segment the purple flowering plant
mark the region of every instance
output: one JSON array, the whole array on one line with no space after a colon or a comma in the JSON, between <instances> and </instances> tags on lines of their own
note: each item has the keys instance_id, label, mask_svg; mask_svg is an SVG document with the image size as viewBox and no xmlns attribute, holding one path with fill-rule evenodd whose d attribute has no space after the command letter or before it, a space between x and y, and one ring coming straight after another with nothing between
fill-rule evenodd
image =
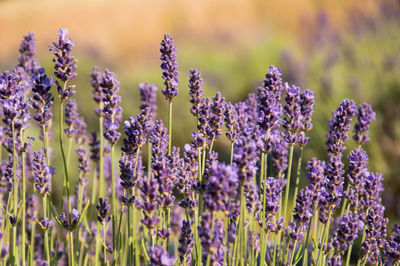
<instances>
[{"instance_id":1,"label":"purple flowering plant","mask_svg":"<svg viewBox=\"0 0 400 266\"><path fill-rule=\"evenodd\" d=\"M77 61L72 54L75 46L66 29L60 29L50 49L54 56L54 71L43 69L35 58L35 40L33 32L24 36L19 49L20 54L15 69L0 73L0 112L1 116L0 141L7 155L0 160L0 201L1 205L0 228L0 265L231 265L349 265L351 261L358 264L392 265L400 263L400 229L396 224L389 233L381 197L383 176L368 169L368 156L363 147L369 142L368 131L376 116L370 104L357 105L353 100L343 100L328 121L329 130L326 136L327 160L314 158L304 163L303 152L310 140L315 100L313 92L283 81L281 69L270 66L260 87L243 101L233 104L219 92L212 98L205 97L201 72L191 68L188 88L179 87L176 45L171 35L166 34L161 42L161 66L163 86L160 90L168 102L168 123L157 118L157 86L148 82L141 83L138 88L141 99L138 115L132 115L123 123L119 80L113 72L95 67L89 76L98 124L97 131L87 134L85 121L78 111L78 102L72 97L80 92L72 83L77 74ZM191 135L193 139L181 148L173 146L172 129L172 101L181 90L187 93L191 105L190 112L198 123ZM59 148L62 158L62 169L54 169L51 141L53 123L59 126ZM222 162L213 145L225 137L230 146L228 162ZM37 141L27 134L31 115L40 133ZM345 156L351 132L356 148ZM53 182L63 183L63 191L54 191ZM57 202L51 193L62 193L62 202ZM52 109L59 94L59 114ZM76 179L71 174L75 167L78 174Z\"/></svg>"}]
</instances>

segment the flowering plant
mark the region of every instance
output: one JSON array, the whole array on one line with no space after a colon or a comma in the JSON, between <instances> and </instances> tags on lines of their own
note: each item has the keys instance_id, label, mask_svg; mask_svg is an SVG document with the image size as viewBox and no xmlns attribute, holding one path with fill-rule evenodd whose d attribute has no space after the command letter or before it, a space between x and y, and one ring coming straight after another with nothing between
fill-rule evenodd
<instances>
[{"instance_id":1,"label":"flowering plant","mask_svg":"<svg viewBox=\"0 0 400 266\"><path fill-rule=\"evenodd\" d=\"M161 42L162 93L170 105L167 126L157 118L156 97L158 87L146 82L139 85L141 99L140 112L122 123L120 84L113 72L94 67L90 77L98 120L98 130L87 135L85 119L79 115L78 104L72 97L79 94L79 89L72 83L77 74L77 61L71 53L74 46L67 30L59 29L57 39L50 48L54 55L54 74L49 76L34 58L34 34L24 35L16 69L0 73L0 101L2 122L0 140L8 155L0 164L1 194L0 262L4 265L110 265L265 265L308 264L319 265L349 265L352 256L358 264L400 264L400 229L395 224L389 237L381 198L383 176L368 169L368 156L363 148L369 142L368 130L376 115L369 104L356 105L352 100L344 99L332 114L326 139L327 161L315 158L303 163L303 152L310 140L307 134L312 130L312 117L315 103L313 92L283 82L281 69L270 66L262 85L243 102L231 103L219 92L211 99L204 96L202 76L197 69L190 70L188 93L191 105L190 112L198 122L190 143L181 148L173 146L172 100L186 89L179 87L178 75L177 50L172 36L166 34ZM59 125L59 148L62 157L63 171L54 168L52 153L56 148L49 146L53 124ZM230 161L222 162L213 147L225 135L230 145ZM63 199L59 204L51 197L51 181L63 183ZM78 177L74 188L72 182L70 156L75 146L78 159ZM27 135L31 115L41 130L37 141ZM59 116L53 116L54 87L59 96ZM344 158L351 132L357 147ZM356 240L361 246L360 250L352 249ZM38 142L39 150L33 150L32 142ZM302 178L308 183L304 188L299 185ZM305 177L301 170L305 163ZM36 232L36 223L42 229ZM120 153L116 153L120 141Z\"/></svg>"}]
</instances>

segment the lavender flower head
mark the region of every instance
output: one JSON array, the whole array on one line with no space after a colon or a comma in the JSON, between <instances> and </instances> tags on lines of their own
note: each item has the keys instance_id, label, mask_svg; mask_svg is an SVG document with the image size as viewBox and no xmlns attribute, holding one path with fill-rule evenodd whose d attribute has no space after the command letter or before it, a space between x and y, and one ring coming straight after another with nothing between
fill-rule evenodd
<instances>
[{"instance_id":1,"label":"lavender flower head","mask_svg":"<svg viewBox=\"0 0 400 266\"><path fill-rule=\"evenodd\" d=\"M225 122L227 130L226 135L226 136L231 143L234 143L237 137L239 129L239 125L238 121L239 119L238 114L234 106L231 102L226 102L225 107Z\"/></svg>"},{"instance_id":2,"label":"lavender flower head","mask_svg":"<svg viewBox=\"0 0 400 266\"><path fill-rule=\"evenodd\" d=\"M268 232L277 230L278 223L275 224L273 221L273 217L277 214L280 208L279 204L281 196L283 190L282 181L273 177L267 177L265 181L262 186L263 189L260 191L260 195L264 196L265 193L265 199L261 199L263 201L265 200L265 210L261 210L265 212L265 226L264 230ZM264 225L260 215L257 215L257 219L260 225L260 226ZM265 191L263 190L265 187Z\"/></svg>"},{"instance_id":3,"label":"lavender flower head","mask_svg":"<svg viewBox=\"0 0 400 266\"><path fill-rule=\"evenodd\" d=\"M204 100L203 94L204 92L202 89L203 81L200 72L195 69L191 69L190 72L189 89L190 101L192 105L190 111L193 115L197 117L199 112L198 109L200 105Z\"/></svg>"},{"instance_id":4,"label":"lavender flower head","mask_svg":"<svg viewBox=\"0 0 400 266\"><path fill-rule=\"evenodd\" d=\"M284 118L283 126L285 129L285 138L289 145L294 145L297 141L297 133L301 130L302 126L301 120L301 109L300 100L301 88L294 86L288 86L286 83L286 92L287 94L285 98L284 113L285 117Z\"/></svg>"},{"instance_id":5,"label":"lavender flower head","mask_svg":"<svg viewBox=\"0 0 400 266\"><path fill-rule=\"evenodd\" d=\"M71 55L72 47L76 46L68 36L68 29L59 29L57 33L59 37L58 42L53 42L54 47L50 47L51 52L52 51L56 58L53 59L55 72L54 73L56 77L64 83L75 78L77 74L74 72L77 68L77 60ZM75 86L71 85L65 88L57 81L56 81L58 93L62 99L66 99L76 93Z\"/></svg>"},{"instance_id":6,"label":"lavender flower head","mask_svg":"<svg viewBox=\"0 0 400 266\"><path fill-rule=\"evenodd\" d=\"M165 33L164 38L161 42L161 46L160 50L161 54L161 68L163 71L162 78L164 79L164 83L165 87L162 91L167 100L171 100L177 95L179 91L177 87L179 83L177 78L180 72L176 71L178 65L176 57L177 50L175 44L174 46L174 41L171 35Z\"/></svg>"},{"instance_id":7,"label":"lavender flower head","mask_svg":"<svg viewBox=\"0 0 400 266\"><path fill-rule=\"evenodd\" d=\"M145 144L147 140L147 136L151 130L150 111L150 107L147 107L141 110L143 111L136 118L132 116L128 118L130 119L124 122L123 129L127 137L123 139L124 146L120 149L127 154L135 154L140 147Z\"/></svg>"},{"instance_id":8,"label":"lavender flower head","mask_svg":"<svg viewBox=\"0 0 400 266\"><path fill-rule=\"evenodd\" d=\"M400 261L400 226L397 224L395 224L391 230L394 235L389 238L387 246L387 252L391 261L391 263L395 264L396 263Z\"/></svg>"},{"instance_id":9,"label":"lavender flower head","mask_svg":"<svg viewBox=\"0 0 400 266\"><path fill-rule=\"evenodd\" d=\"M221 96L221 92L217 92L216 96L214 98L213 96L213 101L210 107L211 115L210 120L209 122L212 129L211 136L211 138L215 139L221 136L222 134L222 129L224 125L225 115L224 116L225 110L225 98Z\"/></svg>"},{"instance_id":10,"label":"lavender flower head","mask_svg":"<svg viewBox=\"0 0 400 266\"><path fill-rule=\"evenodd\" d=\"M211 172L208 178L206 186L206 190L204 194L204 201L206 208L212 212L215 211L220 211L224 212L229 213L229 206L231 199L235 198L237 194L238 180L238 174L237 176L238 168L234 165L226 165L223 163L215 163L211 168Z\"/></svg>"},{"instance_id":11,"label":"lavender flower head","mask_svg":"<svg viewBox=\"0 0 400 266\"><path fill-rule=\"evenodd\" d=\"M22 42L21 40L19 51L20 55L18 58L18 66L23 68L26 73L31 76L32 76L36 73L39 68L39 62L32 57L35 55L35 38L33 33L29 32L28 34L24 36Z\"/></svg>"},{"instance_id":12,"label":"lavender flower head","mask_svg":"<svg viewBox=\"0 0 400 266\"><path fill-rule=\"evenodd\" d=\"M302 147L304 147L310 140L310 138L305 136L306 133L311 130L313 126L311 122L312 115L314 111L314 95L312 91L308 90L302 90L300 96L300 105L301 119L300 119L302 126L300 133L297 139L298 144Z\"/></svg>"},{"instance_id":13,"label":"lavender flower head","mask_svg":"<svg viewBox=\"0 0 400 266\"><path fill-rule=\"evenodd\" d=\"M92 92L93 96L93 100L97 103L101 103L103 100L103 94L101 86L102 76L100 69L100 67L94 66L91 74L90 75L90 82L93 89Z\"/></svg>"},{"instance_id":14,"label":"lavender flower head","mask_svg":"<svg viewBox=\"0 0 400 266\"><path fill-rule=\"evenodd\" d=\"M150 108L150 116L153 121L156 117L156 112L157 108L156 101L156 93L158 89L156 85L147 82L145 83L140 83L139 85L139 89L141 98L141 102L140 109L142 110L146 108Z\"/></svg>"},{"instance_id":15,"label":"lavender flower head","mask_svg":"<svg viewBox=\"0 0 400 266\"><path fill-rule=\"evenodd\" d=\"M168 253L161 245L157 245L159 246L151 247L149 252L150 266L173 266L175 262L175 259L171 256Z\"/></svg>"},{"instance_id":16,"label":"lavender flower head","mask_svg":"<svg viewBox=\"0 0 400 266\"><path fill-rule=\"evenodd\" d=\"M149 141L151 145L152 156L153 160L157 160L159 158L166 156L166 155L168 151L168 143L169 137L167 133L167 130L162 121L163 120L156 120L152 129L151 130L149 137Z\"/></svg>"},{"instance_id":17,"label":"lavender flower head","mask_svg":"<svg viewBox=\"0 0 400 266\"><path fill-rule=\"evenodd\" d=\"M100 224L105 225L109 222L111 218L108 214L110 207L109 203L108 205L108 200L107 198L103 199L104 198L99 198L99 203L96 207L96 208L98 211L98 213L97 220Z\"/></svg>"},{"instance_id":18,"label":"lavender flower head","mask_svg":"<svg viewBox=\"0 0 400 266\"><path fill-rule=\"evenodd\" d=\"M67 126L64 130L65 134L69 137L75 137L76 140L78 144L84 143L86 139L85 135L86 131L86 124L84 121L83 117L80 116L78 112L78 108L75 99L69 99L66 105L65 106L65 122Z\"/></svg>"},{"instance_id":19,"label":"lavender flower head","mask_svg":"<svg viewBox=\"0 0 400 266\"><path fill-rule=\"evenodd\" d=\"M339 224L334 236L331 240L331 243L335 250L335 256L338 256L339 258L344 255L349 246L353 244L354 240L357 238L358 232L362 230L364 225L362 221L359 218L359 214L350 212L348 214L340 219Z\"/></svg>"},{"instance_id":20,"label":"lavender flower head","mask_svg":"<svg viewBox=\"0 0 400 266\"><path fill-rule=\"evenodd\" d=\"M337 110L333 112L333 117L329 119L329 123L330 129L326 137L327 139L326 146L327 144L327 150L329 154L337 154L341 153L345 150L344 143L348 138L347 134L350 129L350 123L352 122L352 118L355 114L357 110L354 102L350 100L343 100Z\"/></svg>"},{"instance_id":21,"label":"lavender flower head","mask_svg":"<svg viewBox=\"0 0 400 266\"><path fill-rule=\"evenodd\" d=\"M257 105L259 116L258 123L263 130L268 131L274 130L278 128L281 121L281 117L282 107L280 103L281 98L281 94L283 89L280 69L270 66L264 80L263 86L259 87L257 90Z\"/></svg>"},{"instance_id":22,"label":"lavender flower head","mask_svg":"<svg viewBox=\"0 0 400 266\"><path fill-rule=\"evenodd\" d=\"M35 187L37 192L42 195L49 193L51 186L51 178L54 173L54 169L47 165L46 164L46 159L43 152L41 151L37 151L39 152L34 152L33 167L33 174L35 178Z\"/></svg>"},{"instance_id":23,"label":"lavender flower head","mask_svg":"<svg viewBox=\"0 0 400 266\"><path fill-rule=\"evenodd\" d=\"M181 237L180 235L179 241L180 245L178 249L180 256L181 263L188 262L190 261L191 257L190 255L192 251L194 245L193 240L193 234L191 228L191 222L187 220L183 220L181 232Z\"/></svg>"},{"instance_id":24,"label":"lavender flower head","mask_svg":"<svg viewBox=\"0 0 400 266\"><path fill-rule=\"evenodd\" d=\"M121 105L121 97L117 95L119 88L119 83L116 78L115 74L106 69L104 74L102 75L102 79L100 85L102 89L104 96L103 100L104 104L104 107L102 112L104 116L104 137L108 140L113 144L117 142L121 135L117 130L118 130L121 119L122 108Z\"/></svg>"},{"instance_id":25,"label":"lavender flower head","mask_svg":"<svg viewBox=\"0 0 400 266\"><path fill-rule=\"evenodd\" d=\"M53 82L51 77L50 80L46 74L44 68L40 68L37 73L38 73L34 80L34 85L32 89L33 94L31 106L36 110L36 112L33 117L40 125L45 125L46 129L48 126L48 122L52 119L53 115L51 111L54 100L54 98L50 91Z\"/></svg>"},{"instance_id":26,"label":"lavender flower head","mask_svg":"<svg viewBox=\"0 0 400 266\"><path fill-rule=\"evenodd\" d=\"M291 238L296 240L300 240L304 237L303 233L307 230L307 226L312 215L312 206L314 193L310 187L303 188L305 189L300 190L297 196L296 200L296 204L293 211L293 223L291 226L293 230L290 233Z\"/></svg>"},{"instance_id":27,"label":"lavender flower head","mask_svg":"<svg viewBox=\"0 0 400 266\"><path fill-rule=\"evenodd\" d=\"M368 136L370 124L372 121L376 119L376 117L375 113L372 109L371 105L365 103L365 104L360 105L357 111L357 118L358 120L354 127L354 131L353 129L354 134L353 139L360 145L362 145L370 141L369 137Z\"/></svg>"}]
</instances>

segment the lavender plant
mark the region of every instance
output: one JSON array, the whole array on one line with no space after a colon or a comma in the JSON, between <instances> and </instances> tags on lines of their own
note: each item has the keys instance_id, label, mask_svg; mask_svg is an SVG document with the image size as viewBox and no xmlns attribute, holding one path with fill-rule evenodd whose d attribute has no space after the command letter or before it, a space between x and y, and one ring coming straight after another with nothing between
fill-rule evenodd
<instances>
[{"instance_id":1,"label":"lavender plant","mask_svg":"<svg viewBox=\"0 0 400 266\"><path fill-rule=\"evenodd\" d=\"M79 91L71 83L77 74L77 60L70 54L74 45L65 29L60 29L57 40L50 49L54 55L54 76L49 76L34 58L34 36L29 33L22 41L16 69L0 73L0 100L2 123L0 141L7 155L0 163L0 199L1 203L0 230L0 265L230 265L349 265L354 257L358 265L373 264L384 265L399 264L399 226L394 224L391 235L386 232L388 223L381 197L383 176L368 169L368 156L364 148L369 142L368 131L376 116L369 104L362 104L357 108L355 102L347 99L341 102L328 123L329 131L326 136L327 160L313 158L305 164L304 179L302 169L303 151L311 139L306 135L312 128L312 116L315 104L313 91L283 83L281 69L270 66L262 85L242 102L232 104L219 92L212 98L205 98L200 73L191 69L188 92L191 106L190 113L198 120L190 141L181 148L172 146L172 99L178 96L177 50L171 35L165 35L161 43L161 65L164 87L161 91L169 103L168 127L157 117L156 86L146 82L139 85L141 103L138 115L132 115L121 125L122 115L121 98L118 94L120 85L114 73L106 69L103 75L96 66L90 76L99 124L97 131L87 135L85 122L78 112L78 102L71 97ZM63 162L63 171L55 168L50 156L51 146L49 139L53 118L54 86L60 98L59 125L59 149ZM229 161L223 163L213 145L225 136L229 146ZM39 142L27 135L31 112L39 130ZM354 144L358 147L348 153L347 162L342 161L354 120ZM66 201L66 210L50 192L58 189L55 183L63 184L62 202ZM290 188L294 162L297 158L297 167L294 192ZM76 149L77 164L69 162L72 146ZM64 150L65 134L69 140L68 148ZM116 147L121 147L121 152L116 154ZM39 148L33 152L32 143ZM77 170L77 177L70 174Z\"/></svg>"}]
</instances>

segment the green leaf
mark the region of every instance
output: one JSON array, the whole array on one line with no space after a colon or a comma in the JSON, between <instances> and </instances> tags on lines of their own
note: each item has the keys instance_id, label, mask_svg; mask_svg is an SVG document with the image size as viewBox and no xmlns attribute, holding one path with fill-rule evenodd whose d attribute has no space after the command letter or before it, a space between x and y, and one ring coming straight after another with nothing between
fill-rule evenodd
<instances>
[{"instance_id":1,"label":"green leaf","mask_svg":"<svg viewBox=\"0 0 400 266\"><path fill-rule=\"evenodd\" d=\"M51 200L47 200L49 201L50 210L58 224L63 227L64 227L64 226L60 218L59 219L59 214L58 216L57 212L54 207Z\"/></svg>"}]
</instances>

